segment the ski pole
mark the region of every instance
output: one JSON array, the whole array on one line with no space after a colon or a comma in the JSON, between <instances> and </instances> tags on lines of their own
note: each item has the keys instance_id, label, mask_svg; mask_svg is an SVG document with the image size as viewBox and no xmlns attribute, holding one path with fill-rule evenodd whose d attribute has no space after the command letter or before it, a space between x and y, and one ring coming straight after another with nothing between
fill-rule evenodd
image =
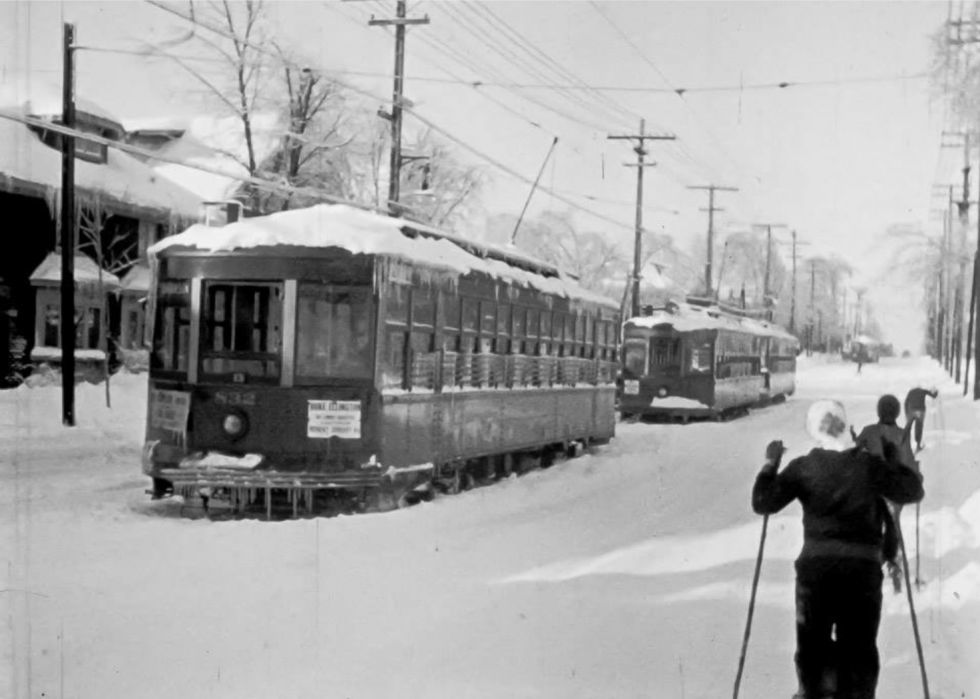
<instances>
[{"instance_id":1,"label":"ski pole","mask_svg":"<svg viewBox=\"0 0 980 699\"><path fill-rule=\"evenodd\" d=\"M754 610L756 595L760 576L769 515L764 515L758 553L752 585L747 618L734 688L733 699L738 699L739 690L744 667Z\"/></svg>"},{"instance_id":2,"label":"ski pole","mask_svg":"<svg viewBox=\"0 0 980 699\"><path fill-rule=\"evenodd\" d=\"M920 503L916 503L916 507L915 511L916 517L916 566L915 581L917 589L921 584L922 582L920 574L920 562L921 558L920 553Z\"/></svg>"},{"instance_id":3,"label":"ski pole","mask_svg":"<svg viewBox=\"0 0 980 699\"><path fill-rule=\"evenodd\" d=\"M906 585L906 589L908 600L910 607L910 612L920 669L924 695L924 699L930 699L927 677L921 640L914 605L913 596L910 583L910 579L906 549L902 532L900 520L896 517L896 530L899 542L903 560L903 568Z\"/></svg>"}]
</instances>

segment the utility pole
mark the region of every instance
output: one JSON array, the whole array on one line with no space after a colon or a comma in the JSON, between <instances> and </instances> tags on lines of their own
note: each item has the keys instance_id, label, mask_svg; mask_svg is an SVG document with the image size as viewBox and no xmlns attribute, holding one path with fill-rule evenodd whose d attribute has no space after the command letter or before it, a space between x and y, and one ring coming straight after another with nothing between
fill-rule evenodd
<instances>
[{"instance_id":1,"label":"utility pole","mask_svg":"<svg viewBox=\"0 0 980 699\"><path fill-rule=\"evenodd\" d=\"M75 309L74 289L75 215L74 189L75 141L73 136L61 135L62 167L60 233L61 255L61 305L59 319L61 342L62 376L62 418L64 426L75 426L75 329L74 325ZM74 76L74 25L66 22L63 27L63 100L62 125L69 129L75 129Z\"/></svg>"},{"instance_id":2,"label":"utility pole","mask_svg":"<svg viewBox=\"0 0 980 699\"><path fill-rule=\"evenodd\" d=\"M808 322L807 345L808 355L812 355L813 333L813 319L815 307L815 273L816 259L809 260L811 267L810 309Z\"/></svg>"},{"instance_id":3,"label":"utility pole","mask_svg":"<svg viewBox=\"0 0 980 699\"><path fill-rule=\"evenodd\" d=\"M792 335L795 331L796 297L797 291L797 247L800 245L807 245L810 243L803 241L798 241L797 234L797 230L792 231L792 282L791 305L791 310L789 326L789 331Z\"/></svg>"},{"instance_id":4,"label":"utility pole","mask_svg":"<svg viewBox=\"0 0 980 699\"><path fill-rule=\"evenodd\" d=\"M967 260L960 255L956 256L960 258L959 273L954 280L950 279L952 302L952 318L948 324L950 329L950 348L947 361L947 370L958 384L961 379L963 348L963 324L965 307L964 288L966 281L966 268ZM959 240L949 248L950 252L965 248L965 238L969 225L969 212L972 202L969 198L970 188L970 147L971 135L970 131L956 132L943 131L943 136L957 136L962 138L962 143L943 143L943 147L963 147L963 185L962 199L954 202L951 195L950 200L951 208L953 203L957 205L960 224ZM975 43L958 39L952 43ZM951 238L953 224L950 220ZM955 271L951 271L951 277L955 276Z\"/></svg>"},{"instance_id":5,"label":"utility pole","mask_svg":"<svg viewBox=\"0 0 980 699\"><path fill-rule=\"evenodd\" d=\"M952 235L954 224L953 214L954 206L954 197L953 193L954 187L950 184L948 198L947 235L947 242L946 249L947 257L944 261L944 269L946 276L946 297L944 301L944 334L943 339L946 371L952 376L953 360L953 328L955 320L955 308L954 275L951 267L952 247Z\"/></svg>"},{"instance_id":6,"label":"utility pole","mask_svg":"<svg viewBox=\"0 0 980 699\"><path fill-rule=\"evenodd\" d=\"M713 228L714 212L724 210L714 206L714 195L715 191L728 191L735 192L739 191L737 188L720 186L710 184L702 186L688 186L687 189L698 190L707 190L709 193L709 205L707 209L702 208L699 210L708 212L707 253L705 271L705 288L707 296L713 299L718 297L714 290L712 275L714 230ZM719 286L722 281L719 277Z\"/></svg>"},{"instance_id":7,"label":"utility pole","mask_svg":"<svg viewBox=\"0 0 980 699\"><path fill-rule=\"evenodd\" d=\"M960 274L957 282L956 295L955 354L955 380L958 384L961 378L963 330L963 314L965 305L963 297L963 289L966 277L966 260L960 259ZM963 135L964 140L963 193L962 200L958 202L961 230L961 237L965 240L966 231L969 227L970 193L970 185L969 176L971 168L970 163L970 134L967 130Z\"/></svg>"},{"instance_id":8,"label":"utility pole","mask_svg":"<svg viewBox=\"0 0 980 699\"><path fill-rule=\"evenodd\" d=\"M627 164L627 167L637 167L637 191L632 292L632 313L634 317L640 315L640 295L642 239L643 173L645 167L655 166L657 163L645 163L644 159L647 152L644 147L646 140L675 140L675 135L646 135L645 130L645 119L640 119L639 135L611 135L606 138L610 140L626 140L637 141L633 149L637 156L637 164Z\"/></svg>"},{"instance_id":9,"label":"utility pole","mask_svg":"<svg viewBox=\"0 0 980 699\"><path fill-rule=\"evenodd\" d=\"M391 121L391 143L388 204L389 213L394 217L400 214L399 198L400 194L400 173L403 160L401 153L401 143L403 112L403 105L408 101L403 98L405 38L407 25L429 24L428 15L420 19L407 18L406 0L397 0L396 19L376 19L372 16L368 26L395 26L395 42L394 82L391 115L379 110L379 115Z\"/></svg>"},{"instance_id":10,"label":"utility pole","mask_svg":"<svg viewBox=\"0 0 980 699\"><path fill-rule=\"evenodd\" d=\"M980 43L980 19L954 21L947 20L947 27L956 27L956 37L947 36L946 43L951 46L960 46ZM978 239L977 250L974 257L974 272L970 305L972 309L970 317L972 323L974 314L980 310L980 302L977 297L980 292L980 283L978 279L980 260L980 211L978 211ZM980 378L976 369L980 369L980 319L976 319L973 329L976 333L974 345L974 400L980 400ZM966 222L963 228L964 234L968 224L968 190L965 186L963 199L966 209ZM965 283L966 260L960 262L963 276L957 288L962 289ZM964 39L962 31L963 26L970 26L972 30L970 37ZM959 367L957 363L957 382L959 379ZM968 382L964 379L964 389ZM963 212L961 207L961 218ZM966 172L964 176L966 182ZM965 243L963 247L965 253Z\"/></svg>"},{"instance_id":11,"label":"utility pole","mask_svg":"<svg viewBox=\"0 0 980 699\"><path fill-rule=\"evenodd\" d=\"M764 282L763 300L763 304L766 309L767 320L772 321L773 312L771 307L770 290L771 264L772 238L772 228L787 228L786 224L778 223L755 223L754 226L759 227L764 227L767 232L766 255L766 262Z\"/></svg>"}]
</instances>

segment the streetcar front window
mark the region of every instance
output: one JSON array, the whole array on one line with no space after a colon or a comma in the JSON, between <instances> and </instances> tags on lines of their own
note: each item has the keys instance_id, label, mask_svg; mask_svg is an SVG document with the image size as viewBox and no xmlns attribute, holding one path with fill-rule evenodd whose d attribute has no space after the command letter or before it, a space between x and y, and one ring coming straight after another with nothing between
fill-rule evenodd
<instances>
[{"instance_id":1,"label":"streetcar front window","mask_svg":"<svg viewBox=\"0 0 980 699\"><path fill-rule=\"evenodd\" d=\"M210 282L205 284L205 297L202 322L204 335L201 351L202 374L212 377L232 377L236 382L248 377L263 380L277 380L280 374L281 350L282 290L279 284L250 284L219 282Z\"/></svg>"},{"instance_id":2,"label":"streetcar front window","mask_svg":"<svg viewBox=\"0 0 980 699\"><path fill-rule=\"evenodd\" d=\"M159 282L156 293L156 315L153 332L153 347L150 361L151 371L186 374L188 370L190 326L191 317L189 281Z\"/></svg>"},{"instance_id":3,"label":"streetcar front window","mask_svg":"<svg viewBox=\"0 0 980 699\"><path fill-rule=\"evenodd\" d=\"M296 342L297 343L296 372L299 379L344 378L370 378L372 374L372 293L369 287L351 287L301 283L299 289Z\"/></svg>"},{"instance_id":4,"label":"streetcar front window","mask_svg":"<svg viewBox=\"0 0 980 699\"><path fill-rule=\"evenodd\" d=\"M623 354L625 370L633 376L642 376L646 374L647 370L647 342L646 338L626 338L624 342Z\"/></svg>"}]
</instances>

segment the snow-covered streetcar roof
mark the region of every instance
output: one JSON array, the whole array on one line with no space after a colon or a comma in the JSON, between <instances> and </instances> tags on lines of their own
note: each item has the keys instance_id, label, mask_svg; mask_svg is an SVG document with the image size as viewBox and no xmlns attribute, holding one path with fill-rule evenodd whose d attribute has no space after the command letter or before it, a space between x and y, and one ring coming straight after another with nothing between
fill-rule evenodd
<instances>
[{"instance_id":1,"label":"snow-covered streetcar roof","mask_svg":"<svg viewBox=\"0 0 980 699\"><path fill-rule=\"evenodd\" d=\"M517 251L467 240L423 224L385 216L348 206L323 204L308 208L285 211L259 217L248 218L220 227L195 224L180 234L163 239L148 249L153 256L172 248L190 248L210 252L221 252L263 247L341 248L352 253L384 256L462 276L471 272L478 272L550 293L618 309L618 302L583 288L572 279L562 275L558 268Z\"/></svg>"},{"instance_id":2,"label":"snow-covered streetcar roof","mask_svg":"<svg viewBox=\"0 0 980 699\"><path fill-rule=\"evenodd\" d=\"M687 304L679 304L670 310L657 308L651 315L634 317L625 322L633 327L650 329L668 327L680 332L688 332L697 330L724 329L744 332L756 335L780 338L796 342L797 338L779 326L766 321L730 314L716 307L704 307Z\"/></svg>"}]
</instances>

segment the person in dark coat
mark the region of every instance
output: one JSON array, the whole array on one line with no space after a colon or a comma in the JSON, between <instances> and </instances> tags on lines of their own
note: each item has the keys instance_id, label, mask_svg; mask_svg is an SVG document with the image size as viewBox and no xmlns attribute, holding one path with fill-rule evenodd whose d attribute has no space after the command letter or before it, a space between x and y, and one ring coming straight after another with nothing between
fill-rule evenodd
<instances>
[{"instance_id":1,"label":"person in dark coat","mask_svg":"<svg viewBox=\"0 0 980 699\"><path fill-rule=\"evenodd\" d=\"M912 452L907 425L905 430L897 426L897 419L901 412L901 405L895 395L885 394L879 400L877 406L879 422L865 427L858 436L851 432L857 448L867 451L880 458L884 458L882 445L887 441L896 447L901 463L919 473L919 465ZM879 508L883 526L883 556L896 593L901 591L901 569L898 559L899 548L897 526L902 508L901 504L892 505L882 498Z\"/></svg>"},{"instance_id":2,"label":"person in dark coat","mask_svg":"<svg viewBox=\"0 0 980 699\"><path fill-rule=\"evenodd\" d=\"M914 424L914 433L917 452L922 449L922 440L924 424L924 419L926 411L926 396L930 396L935 400L938 396L938 390L934 388L930 390L924 389L920 387L915 387L908 392L904 403L907 424L911 423Z\"/></svg>"},{"instance_id":3,"label":"person in dark coat","mask_svg":"<svg viewBox=\"0 0 980 699\"><path fill-rule=\"evenodd\" d=\"M781 441L772 441L766 449L766 461L756 479L752 493L752 509L758 514L775 514L797 499L803 507L804 544L795 564L796 571L797 665L803 698L822 699L826 691L824 685L827 675L836 676L836 698L874 699L880 667L877 640L882 601L883 531L879 507L882 498L904 504L920 501L924 494L921 477L901 462L896 446L882 439L883 458L859 448L815 448L805 455L792 460L780 473L779 468L784 449ZM845 429L844 423L837 419L833 437L840 439Z\"/></svg>"}]
</instances>

